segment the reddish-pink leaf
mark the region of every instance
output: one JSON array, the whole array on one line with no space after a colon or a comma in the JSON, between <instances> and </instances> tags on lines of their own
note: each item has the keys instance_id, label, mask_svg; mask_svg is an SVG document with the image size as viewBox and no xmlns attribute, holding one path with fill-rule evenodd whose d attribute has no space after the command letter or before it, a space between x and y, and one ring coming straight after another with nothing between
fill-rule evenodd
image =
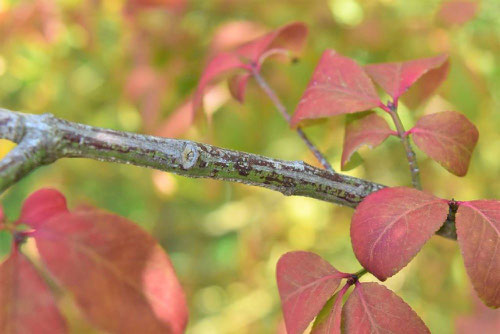
<instances>
[{"instance_id":1,"label":"reddish-pink leaf","mask_svg":"<svg viewBox=\"0 0 500 334\"><path fill-rule=\"evenodd\" d=\"M488 306L496 308L500 307L500 202L493 200L478 200L461 203L456 214L456 225L458 241L462 252L466 269L474 287L480 297Z\"/></svg>"},{"instance_id":2,"label":"reddish-pink leaf","mask_svg":"<svg viewBox=\"0 0 500 334\"><path fill-rule=\"evenodd\" d=\"M374 113L370 113L359 118L356 118L347 123L345 130L343 149L341 161L341 165L342 169L349 160L352 154L362 145L368 145L373 148L379 145L389 136L394 133L384 119Z\"/></svg>"},{"instance_id":3,"label":"reddish-pink leaf","mask_svg":"<svg viewBox=\"0 0 500 334\"><path fill-rule=\"evenodd\" d=\"M55 304L54 298L43 280L39 275L34 267L19 251L16 250L11 253L10 257L0 264L0 332L4 334L24 334L37 333L42 334L65 333L67 332L66 324Z\"/></svg>"},{"instance_id":4,"label":"reddish-pink leaf","mask_svg":"<svg viewBox=\"0 0 500 334\"><path fill-rule=\"evenodd\" d=\"M45 188L32 193L24 202L21 211L20 217L17 222L20 224L27 224L34 228L36 228L47 220L54 216L67 212L66 199L58 190Z\"/></svg>"},{"instance_id":5,"label":"reddish-pink leaf","mask_svg":"<svg viewBox=\"0 0 500 334\"><path fill-rule=\"evenodd\" d=\"M302 333L322 308L327 301L333 294L337 288L341 280L346 276L338 271L326 261L316 254L303 251L297 251L284 254L277 263L277 282L286 326L288 334Z\"/></svg>"},{"instance_id":6,"label":"reddish-pink leaf","mask_svg":"<svg viewBox=\"0 0 500 334\"><path fill-rule=\"evenodd\" d=\"M377 283L358 283L344 306L342 316L346 333L400 333L409 334L430 333L430 331L416 313L397 295L385 287Z\"/></svg>"},{"instance_id":7,"label":"reddish-pink leaf","mask_svg":"<svg viewBox=\"0 0 500 334\"><path fill-rule=\"evenodd\" d=\"M380 100L370 79L366 74L361 66L351 59L338 54L333 50L326 50L323 54L303 95L292 118L291 125L296 126L303 120L320 118L363 111L376 107L380 104Z\"/></svg>"},{"instance_id":8,"label":"reddish-pink leaf","mask_svg":"<svg viewBox=\"0 0 500 334\"><path fill-rule=\"evenodd\" d=\"M397 99L412 85L421 77L429 71L441 67L447 59L448 55L441 55L435 57L418 59L402 62L383 63L377 64L372 64L365 66L366 72L372 77L374 81L382 87L393 99Z\"/></svg>"},{"instance_id":9,"label":"reddish-pink leaf","mask_svg":"<svg viewBox=\"0 0 500 334\"><path fill-rule=\"evenodd\" d=\"M477 129L463 114L453 111L447 111L423 116L418 120L414 127L410 130L412 134L415 144L430 157L442 165L445 169L458 176L464 176L467 172L471 156L478 139L479 134Z\"/></svg>"},{"instance_id":10,"label":"reddish-pink leaf","mask_svg":"<svg viewBox=\"0 0 500 334\"><path fill-rule=\"evenodd\" d=\"M252 21L239 20L237 21L229 21L218 26L214 33L210 46L210 51L213 55L218 53L232 50L259 37L264 35L267 31L263 25Z\"/></svg>"},{"instance_id":11,"label":"reddish-pink leaf","mask_svg":"<svg viewBox=\"0 0 500 334\"><path fill-rule=\"evenodd\" d=\"M192 104L192 100L188 99L163 121L154 132L155 135L164 137L177 138L186 132L191 126L193 122Z\"/></svg>"},{"instance_id":12,"label":"reddish-pink leaf","mask_svg":"<svg viewBox=\"0 0 500 334\"><path fill-rule=\"evenodd\" d=\"M251 75L250 73L244 73L240 74L236 74L230 78L228 83L230 92L233 98L242 103L244 102L244 97L246 89L246 86Z\"/></svg>"},{"instance_id":13,"label":"reddish-pink leaf","mask_svg":"<svg viewBox=\"0 0 500 334\"><path fill-rule=\"evenodd\" d=\"M321 311L318 315L315 321L311 334L341 334L341 317L343 296L350 286L347 283L342 289L327 302Z\"/></svg>"},{"instance_id":14,"label":"reddish-pink leaf","mask_svg":"<svg viewBox=\"0 0 500 334\"><path fill-rule=\"evenodd\" d=\"M0 226L1 226L5 219L5 216L2 205L0 203Z\"/></svg>"},{"instance_id":15,"label":"reddish-pink leaf","mask_svg":"<svg viewBox=\"0 0 500 334\"><path fill-rule=\"evenodd\" d=\"M184 295L171 263L166 254L153 238L133 223L119 216L97 211L86 210L59 215L45 222L34 234L35 240L42 259L52 273L75 297L78 304L91 322L105 331L116 333L183 333L187 320L187 309Z\"/></svg>"},{"instance_id":16,"label":"reddish-pink leaf","mask_svg":"<svg viewBox=\"0 0 500 334\"><path fill-rule=\"evenodd\" d=\"M455 24L460 25L472 19L475 15L478 8L478 3L475 1L464 1L454 0L452 1L448 1L443 3L438 13L438 18L442 20L445 24Z\"/></svg>"},{"instance_id":17,"label":"reddish-pink leaf","mask_svg":"<svg viewBox=\"0 0 500 334\"><path fill-rule=\"evenodd\" d=\"M410 262L424 244L443 224L446 219L449 209L447 201L421 191L404 187L385 188L367 196L356 209L351 222L351 240L356 257L364 267L382 281L395 274Z\"/></svg>"},{"instance_id":18,"label":"reddish-pink leaf","mask_svg":"<svg viewBox=\"0 0 500 334\"><path fill-rule=\"evenodd\" d=\"M491 334L498 334L500 327L500 318L498 315L498 310L488 308L476 297L474 300L473 312L467 315L457 317L455 320L455 326L456 334L468 334L472 333Z\"/></svg>"},{"instance_id":19,"label":"reddish-pink leaf","mask_svg":"<svg viewBox=\"0 0 500 334\"><path fill-rule=\"evenodd\" d=\"M299 22L295 22L286 25L243 45L232 52L224 52L219 54L208 63L204 70L193 99L193 108L195 111L201 107L203 92L206 86L218 78L231 72L238 69L249 70L251 65L256 67L258 71L262 63L267 57L273 54L279 54L291 52L299 52L305 43L308 31L306 24Z\"/></svg>"}]
</instances>

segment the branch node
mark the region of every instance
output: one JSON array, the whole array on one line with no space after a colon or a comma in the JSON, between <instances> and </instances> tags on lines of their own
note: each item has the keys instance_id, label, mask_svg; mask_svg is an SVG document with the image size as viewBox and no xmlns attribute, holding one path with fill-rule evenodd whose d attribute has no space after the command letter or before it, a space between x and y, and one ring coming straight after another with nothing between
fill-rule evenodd
<instances>
[{"instance_id":1,"label":"branch node","mask_svg":"<svg viewBox=\"0 0 500 334\"><path fill-rule=\"evenodd\" d=\"M190 143L186 143L182 152L181 159L181 164L183 169L187 170L193 167L196 163L199 157L199 153L198 149L194 144Z\"/></svg>"}]
</instances>

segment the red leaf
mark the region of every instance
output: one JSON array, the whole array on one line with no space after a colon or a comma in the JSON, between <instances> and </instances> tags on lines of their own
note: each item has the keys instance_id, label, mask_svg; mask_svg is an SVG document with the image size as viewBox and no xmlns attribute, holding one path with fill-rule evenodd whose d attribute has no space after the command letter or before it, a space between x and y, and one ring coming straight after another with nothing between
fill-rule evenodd
<instances>
[{"instance_id":1,"label":"red leaf","mask_svg":"<svg viewBox=\"0 0 500 334\"><path fill-rule=\"evenodd\" d=\"M165 253L152 237L131 222L119 216L97 211L86 210L56 216L41 226L34 235L41 258L55 277L75 296L77 303L90 320L104 331L116 333L183 333L187 320L187 309L184 295L171 263Z\"/></svg>"},{"instance_id":2,"label":"red leaf","mask_svg":"<svg viewBox=\"0 0 500 334\"><path fill-rule=\"evenodd\" d=\"M467 315L457 317L455 320L455 329L457 334L468 334L472 333L491 334L497 334L500 328L500 318L497 310L488 308L476 297L474 300L473 312Z\"/></svg>"},{"instance_id":3,"label":"red leaf","mask_svg":"<svg viewBox=\"0 0 500 334\"><path fill-rule=\"evenodd\" d=\"M5 216L2 205L0 203L0 227L5 220Z\"/></svg>"},{"instance_id":4,"label":"red leaf","mask_svg":"<svg viewBox=\"0 0 500 334\"><path fill-rule=\"evenodd\" d=\"M19 224L27 224L36 229L43 223L52 217L63 213L68 212L65 196L55 189L44 188L32 193L24 202L21 211L20 217L17 222Z\"/></svg>"},{"instance_id":5,"label":"red leaf","mask_svg":"<svg viewBox=\"0 0 500 334\"><path fill-rule=\"evenodd\" d=\"M346 126L345 131L343 149L341 161L341 165L342 169L349 160L352 154L362 145L368 145L373 148L379 145L390 135L394 133L384 119L374 113L369 113L351 121Z\"/></svg>"},{"instance_id":6,"label":"red leaf","mask_svg":"<svg viewBox=\"0 0 500 334\"><path fill-rule=\"evenodd\" d=\"M322 308L326 302L333 294L337 288L341 280L345 275L338 271L326 261L319 256L313 253L302 251L296 251L287 253L281 257L277 264L277 282L286 326L288 334L302 333Z\"/></svg>"},{"instance_id":7,"label":"red leaf","mask_svg":"<svg viewBox=\"0 0 500 334\"><path fill-rule=\"evenodd\" d=\"M11 253L10 257L0 264L0 332L5 334L28 333L46 334L61 333L66 333L67 330L65 322L57 308L53 297L45 283L33 266L19 251L16 250Z\"/></svg>"},{"instance_id":8,"label":"red leaf","mask_svg":"<svg viewBox=\"0 0 500 334\"><path fill-rule=\"evenodd\" d=\"M466 269L474 287L480 297L488 306L496 308L500 307L500 202L492 200L478 200L461 203L456 214L456 225L458 241L462 252Z\"/></svg>"},{"instance_id":9,"label":"red leaf","mask_svg":"<svg viewBox=\"0 0 500 334\"><path fill-rule=\"evenodd\" d=\"M329 300L318 315L315 321L311 334L341 334L341 317L343 296L350 286L347 283L340 291Z\"/></svg>"},{"instance_id":10,"label":"red leaf","mask_svg":"<svg viewBox=\"0 0 500 334\"><path fill-rule=\"evenodd\" d=\"M356 209L351 222L351 240L356 257L364 267L382 281L395 274L410 262L424 244L443 224L446 219L449 209L447 201L421 191L404 187L385 188L367 196Z\"/></svg>"},{"instance_id":11,"label":"red leaf","mask_svg":"<svg viewBox=\"0 0 500 334\"><path fill-rule=\"evenodd\" d=\"M291 125L296 126L303 120L320 118L363 111L376 107L381 103L370 79L359 65L352 59L339 55L333 50L326 50L323 54L303 95L292 118Z\"/></svg>"},{"instance_id":12,"label":"red leaf","mask_svg":"<svg viewBox=\"0 0 500 334\"><path fill-rule=\"evenodd\" d=\"M188 99L163 121L154 132L155 135L164 137L177 138L186 132L191 126L193 122L192 103L191 99Z\"/></svg>"},{"instance_id":13,"label":"red leaf","mask_svg":"<svg viewBox=\"0 0 500 334\"><path fill-rule=\"evenodd\" d=\"M429 71L440 67L444 64L448 57L447 55L442 55L434 57L412 60L404 62L396 62L388 63L372 64L365 66L366 72L372 77L374 81L382 87L392 98L396 100L412 85L421 77Z\"/></svg>"},{"instance_id":14,"label":"red leaf","mask_svg":"<svg viewBox=\"0 0 500 334\"><path fill-rule=\"evenodd\" d=\"M461 25L470 20L474 17L478 8L477 2L471 1L458 1L448 1L443 3L438 13L438 18L440 18L444 23L452 25L453 24Z\"/></svg>"},{"instance_id":15,"label":"red leaf","mask_svg":"<svg viewBox=\"0 0 500 334\"><path fill-rule=\"evenodd\" d=\"M479 133L476 127L462 114L454 111L447 111L423 116L410 131L417 146L434 160L440 163L445 169L458 176L464 176L467 172L472 152L478 140Z\"/></svg>"},{"instance_id":16,"label":"red leaf","mask_svg":"<svg viewBox=\"0 0 500 334\"><path fill-rule=\"evenodd\" d=\"M345 333L402 333L407 334L430 333L430 331L416 313L397 295L383 286L377 283L358 283L344 306L342 317L344 319Z\"/></svg>"},{"instance_id":17,"label":"red leaf","mask_svg":"<svg viewBox=\"0 0 500 334\"><path fill-rule=\"evenodd\" d=\"M247 84L251 74L249 73L244 73L242 74L237 74L231 77L228 83L229 83L229 89L232 97L241 103L245 102L244 101L244 97Z\"/></svg>"},{"instance_id":18,"label":"red leaf","mask_svg":"<svg viewBox=\"0 0 500 334\"><path fill-rule=\"evenodd\" d=\"M193 99L193 110L195 111L201 108L203 92L207 85L211 83L220 77L238 69L249 70L252 63L259 70L262 63L269 55L278 53L289 52L299 52L305 43L306 36L308 31L306 25L300 22L295 22L286 25L241 46L234 51L221 53L212 59L205 68L202 75Z\"/></svg>"}]
</instances>

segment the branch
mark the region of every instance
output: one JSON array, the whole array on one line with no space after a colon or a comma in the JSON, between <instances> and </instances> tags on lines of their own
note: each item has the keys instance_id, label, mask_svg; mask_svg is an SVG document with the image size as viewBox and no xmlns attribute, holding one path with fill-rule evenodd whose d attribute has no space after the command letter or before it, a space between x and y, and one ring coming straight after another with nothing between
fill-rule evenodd
<instances>
[{"instance_id":1,"label":"branch","mask_svg":"<svg viewBox=\"0 0 500 334\"><path fill-rule=\"evenodd\" d=\"M56 118L49 114L40 115L26 114L0 109L0 138L8 139L19 144L0 161L0 193L29 173L40 166L51 163L62 158L88 158L101 161L122 163L151 168L195 178L209 178L241 183L276 190L287 196L294 195L310 197L337 204L354 208L369 194L386 187L369 181L317 168L300 161L285 161L248 153L230 150L196 142L123 132L75 123ZM448 230L454 229L454 222L449 222L438 234L448 237L452 236Z\"/></svg>"}]
</instances>

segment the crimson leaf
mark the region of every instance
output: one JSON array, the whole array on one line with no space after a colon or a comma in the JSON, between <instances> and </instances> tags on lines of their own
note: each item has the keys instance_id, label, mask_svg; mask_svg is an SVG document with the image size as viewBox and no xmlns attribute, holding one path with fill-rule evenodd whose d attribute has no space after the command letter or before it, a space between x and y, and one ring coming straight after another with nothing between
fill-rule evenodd
<instances>
[{"instance_id":1,"label":"crimson leaf","mask_svg":"<svg viewBox=\"0 0 500 334\"><path fill-rule=\"evenodd\" d=\"M421 191L404 187L385 188L367 196L356 209L352 219L350 233L354 252L361 265L382 281L395 274L410 262L429 238L439 229L446 219L449 209L447 201Z\"/></svg>"},{"instance_id":2,"label":"crimson leaf","mask_svg":"<svg viewBox=\"0 0 500 334\"><path fill-rule=\"evenodd\" d=\"M280 258L277 264L277 281L287 332L289 334L302 333L322 308L338 287L341 280L345 275L338 271L326 261L316 254L303 251L288 252Z\"/></svg>"},{"instance_id":3,"label":"crimson leaf","mask_svg":"<svg viewBox=\"0 0 500 334\"><path fill-rule=\"evenodd\" d=\"M378 106L380 102L372 82L360 65L350 58L341 56L333 50L326 50L323 54L303 95L296 109L291 122L291 126L296 126L303 120L313 119L358 112L370 109Z\"/></svg>"},{"instance_id":4,"label":"crimson leaf","mask_svg":"<svg viewBox=\"0 0 500 334\"><path fill-rule=\"evenodd\" d=\"M27 224L34 228L38 227L51 217L68 211L65 197L58 190L45 188L32 193L24 202L21 211L20 217L16 223L17 224Z\"/></svg>"},{"instance_id":5,"label":"crimson leaf","mask_svg":"<svg viewBox=\"0 0 500 334\"><path fill-rule=\"evenodd\" d=\"M345 129L344 141L341 162L341 166L343 170L353 153L361 146L365 144L373 148L381 144L389 135L393 134L393 132L385 120L381 117L372 112L353 119L348 122Z\"/></svg>"},{"instance_id":6,"label":"crimson leaf","mask_svg":"<svg viewBox=\"0 0 500 334\"><path fill-rule=\"evenodd\" d=\"M500 307L500 202L493 200L478 200L461 203L456 214L456 221L457 237L463 256L467 272L478 295L488 306L496 308Z\"/></svg>"},{"instance_id":7,"label":"crimson leaf","mask_svg":"<svg viewBox=\"0 0 500 334\"><path fill-rule=\"evenodd\" d=\"M420 78L425 74L431 70L440 68L446 61L448 57L447 55L440 55L440 56L418 59L402 62L392 62L388 63L372 64L365 66L366 72L372 77L374 81L382 87L392 98L396 100L411 86Z\"/></svg>"},{"instance_id":8,"label":"crimson leaf","mask_svg":"<svg viewBox=\"0 0 500 334\"><path fill-rule=\"evenodd\" d=\"M37 333L44 334L63 333L67 332L66 324L58 310L51 292L28 259L16 249L11 253L10 257L0 264L0 332L5 334L28 333Z\"/></svg>"},{"instance_id":9,"label":"crimson leaf","mask_svg":"<svg viewBox=\"0 0 500 334\"><path fill-rule=\"evenodd\" d=\"M443 112L426 115L419 119L415 125L410 131L412 134L414 142L419 148L449 171L458 176L464 176L467 172L471 156L478 139L479 133L476 127L462 114L454 111Z\"/></svg>"},{"instance_id":10,"label":"crimson leaf","mask_svg":"<svg viewBox=\"0 0 500 334\"><path fill-rule=\"evenodd\" d=\"M341 334L341 319L342 305L343 297L350 285L346 284L343 288L328 301L323 308L316 318L312 329L311 334Z\"/></svg>"},{"instance_id":11,"label":"crimson leaf","mask_svg":"<svg viewBox=\"0 0 500 334\"><path fill-rule=\"evenodd\" d=\"M391 291L378 283L358 283L344 306L342 316L346 333L401 333L408 334L431 333L419 316L401 298Z\"/></svg>"}]
</instances>

